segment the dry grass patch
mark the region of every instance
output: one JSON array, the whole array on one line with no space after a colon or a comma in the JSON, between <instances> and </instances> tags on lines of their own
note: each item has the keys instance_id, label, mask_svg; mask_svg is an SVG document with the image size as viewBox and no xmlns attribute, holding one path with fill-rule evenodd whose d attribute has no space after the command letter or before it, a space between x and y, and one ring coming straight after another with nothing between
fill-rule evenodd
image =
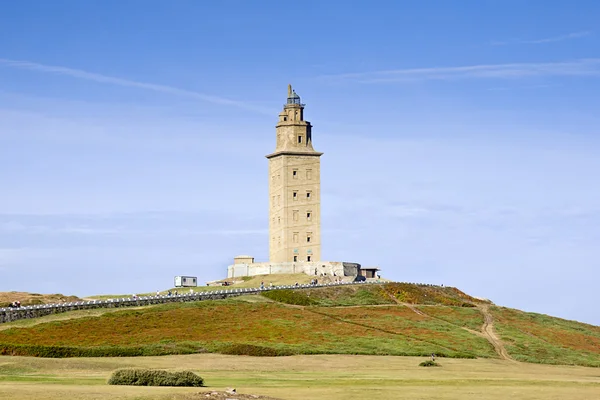
<instances>
[{"instance_id":1,"label":"dry grass patch","mask_svg":"<svg viewBox=\"0 0 600 400\"><path fill-rule=\"evenodd\" d=\"M22 306L34 305L51 303L70 302L81 301L81 299L75 296L59 294L43 294L11 291L13 292L0 292L0 307L8 307L11 302L20 301Z\"/></svg>"}]
</instances>

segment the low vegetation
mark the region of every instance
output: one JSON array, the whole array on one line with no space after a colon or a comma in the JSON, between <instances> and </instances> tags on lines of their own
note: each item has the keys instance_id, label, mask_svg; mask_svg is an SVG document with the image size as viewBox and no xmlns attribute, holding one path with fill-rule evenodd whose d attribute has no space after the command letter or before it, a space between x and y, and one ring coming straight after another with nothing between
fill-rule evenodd
<instances>
[{"instance_id":1,"label":"low vegetation","mask_svg":"<svg viewBox=\"0 0 600 400\"><path fill-rule=\"evenodd\" d=\"M193 342L171 342L161 343L157 343L138 345L108 345L90 346L64 345L13 344L0 344L0 355L19 356L29 356L49 358L94 357L119 357L152 356L192 354L207 352L201 344Z\"/></svg>"},{"instance_id":2,"label":"low vegetation","mask_svg":"<svg viewBox=\"0 0 600 400\"><path fill-rule=\"evenodd\" d=\"M248 344L239 343L235 344L223 344L216 349L218 353L230 355L241 355L259 357L267 357L290 356L296 354L295 352L284 348L277 348Z\"/></svg>"},{"instance_id":3,"label":"low vegetation","mask_svg":"<svg viewBox=\"0 0 600 400\"><path fill-rule=\"evenodd\" d=\"M459 307L474 307L482 301L467 295L456 288L427 285L422 285L403 283L386 283L378 285L371 284L343 286L321 287L303 290L299 292L294 290L279 290L263 292L263 295L277 301L288 304L303 305L334 306L355 306L396 304L401 303L431 305L441 305Z\"/></svg>"},{"instance_id":4,"label":"low vegetation","mask_svg":"<svg viewBox=\"0 0 600 400\"><path fill-rule=\"evenodd\" d=\"M287 290L272 290L260 293L265 297L271 300L287 304L294 305L307 306L315 304L315 301L311 299L309 295L303 291Z\"/></svg>"},{"instance_id":5,"label":"low vegetation","mask_svg":"<svg viewBox=\"0 0 600 400\"><path fill-rule=\"evenodd\" d=\"M384 295L391 296L401 302L412 304L431 305L440 305L466 307L475 307L476 304L484 301L470 296L454 287L446 287L434 285L430 285L403 283L390 283L379 286Z\"/></svg>"},{"instance_id":6,"label":"low vegetation","mask_svg":"<svg viewBox=\"0 0 600 400\"><path fill-rule=\"evenodd\" d=\"M192 387L200 387L204 386L204 379L190 371L181 371L171 372L163 370L142 369L128 368L126 369L119 369L112 374L108 381L109 385L153 386Z\"/></svg>"},{"instance_id":7,"label":"low vegetation","mask_svg":"<svg viewBox=\"0 0 600 400\"><path fill-rule=\"evenodd\" d=\"M439 367L440 365L441 364L434 362L436 361L428 360L420 363L419 366L424 367Z\"/></svg>"},{"instance_id":8,"label":"low vegetation","mask_svg":"<svg viewBox=\"0 0 600 400\"><path fill-rule=\"evenodd\" d=\"M564 364L593 366L600 367L600 327L574 321L570 321L541 314L524 312L512 309L500 307L492 307L491 311L495 320L495 329L505 344L506 348L513 358L520 361L553 364Z\"/></svg>"},{"instance_id":9,"label":"low vegetation","mask_svg":"<svg viewBox=\"0 0 600 400\"><path fill-rule=\"evenodd\" d=\"M476 331L480 331L481 328L484 322L483 316L479 310L475 308L460 307L454 306L416 306L416 309L425 314L431 317L445 321L449 323Z\"/></svg>"},{"instance_id":10,"label":"low vegetation","mask_svg":"<svg viewBox=\"0 0 600 400\"><path fill-rule=\"evenodd\" d=\"M326 287L303 290L303 293L310 298L313 304L326 307L333 306L351 306L374 305L396 304L396 302L388 296L381 292L381 285L376 285L367 284L363 285L358 285L340 286Z\"/></svg>"}]
</instances>

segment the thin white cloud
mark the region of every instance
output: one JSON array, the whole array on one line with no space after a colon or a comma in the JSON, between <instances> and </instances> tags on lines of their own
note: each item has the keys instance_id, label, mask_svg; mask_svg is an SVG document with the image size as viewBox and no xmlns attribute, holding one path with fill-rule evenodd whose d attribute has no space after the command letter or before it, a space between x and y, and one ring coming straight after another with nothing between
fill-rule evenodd
<instances>
[{"instance_id":1,"label":"thin white cloud","mask_svg":"<svg viewBox=\"0 0 600 400\"><path fill-rule=\"evenodd\" d=\"M454 67L415 68L407 69L386 70L367 72L331 75L321 77L333 81L352 81L360 83L380 83L409 82L433 80L494 79L509 79L548 76L600 76L600 58L593 58L561 62L533 63L490 64Z\"/></svg>"},{"instance_id":2,"label":"thin white cloud","mask_svg":"<svg viewBox=\"0 0 600 400\"><path fill-rule=\"evenodd\" d=\"M248 103L229 99L164 85L137 81L113 77L71 68L59 66L54 66L25 61L15 60L0 58L0 65L8 67L62 75L80 79L120 86L137 88L147 90L204 101L216 104L237 107L264 114L272 115L273 111L268 109L254 106Z\"/></svg>"},{"instance_id":3,"label":"thin white cloud","mask_svg":"<svg viewBox=\"0 0 600 400\"><path fill-rule=\"evenodd\" d=\"M546 38L534 40L527 40L521 42L523 43L532 44L536 44L557 42L589 36L593 33L590 31L582 31L578 32L575 32L560 36Z\"/></svg>"},{"instance_id":4,"label":"thin white cloud","mask_svg":"<svg viewBox=\"0 0 600 400\"><path fill-rule=\"evenodd\" d=\"M17 233L32 234L61 234L84 235L113 235L120 236L125 235L148 236L186 236L209 235L235 236L240 235L260 235L268 233L268 229L191 229L187 228L171 229L165 229L164 227L143 229L134 229L115 226L108 228L102 228L90 226L53 226L37 224L25 224L14 221L0 223L0 233L11 234Z\"/></svg>"},{"instance_id":5,"label":"thin white cloud","mask_svg":"<svg viewBox=\"0 0 600 400\"><path fill-rule=\"evenodd\" d=\"M579 32L574 32L563 35L531 40L521 40L521 39L510 41L494 41L489 44L496 46L500 46L514 44L539 44L559 42L569 40L590 36L592 33L592 31L577 31Z\"/></svg>"}]
</instances>

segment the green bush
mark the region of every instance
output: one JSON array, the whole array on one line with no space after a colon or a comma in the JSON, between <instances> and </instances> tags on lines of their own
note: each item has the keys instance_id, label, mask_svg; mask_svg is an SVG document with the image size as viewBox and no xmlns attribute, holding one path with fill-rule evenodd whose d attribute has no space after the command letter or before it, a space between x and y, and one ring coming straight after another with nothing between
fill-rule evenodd
<instances>
[{"instance_id":1,"label":"green bush","mask_svg":"<svg viewBox=\"0 0 600 400\"><path fill-rule=\"evenodd\" d=\"M207 351L197 343L189 342L180 342L178 343L169 343L153 344L138 346L107 346L89 347L33 345L25 344L0 344L0 355L21 356L29 356L47 358L91 357L118 357L151 356L189 354L203 353Z\"/></svg>"},{"instance_id":2,"label":"green bush","mask_svg":"<svg viewBox=\"0 0 600 400\"><path fill-rule=\"evenodd\" d=\"M421 362L419 365L419 366L424 367L436 367L441 365L431 360L426 360L428 361Z\"/></svg>"},{"instance_id":3,"label":"green bush","mask_svg":"<svg viewBox=\"0 0 600 400\"><path fill-rule=\"evenodd\" d=\"M225 344L227 345L220 346L217 351L218 353L230 355L242 355L260 357L265 357L288 356L296 354L292 351L287 349L277 349L269 347L246 344Z\"/></svg>"},{"instance_id":4,"label":"green bush","mask_svg":"<svg viewBox=\"0 0 600 400\"><path fill-rule=\"evenodd\" d=\"M204 386L204 379L190 371L184 371L170 372L162 370L140 369L119 369L114 372L108 381L108 385L122 385L145 386L175 386L198 387Z\"/></svg>"},{"instance_id":5,"label":"green bush","mask_svg":"<svg viewBox=\"0 0 600 400\"><path fill-rule=\"evenodd\" d=\"M290 290L278 290L271 290L260 293L265 297L275 301L287 304L305 306L311 305L316 303L305 294L298 291Z\"/></svg>"}]
</instances>

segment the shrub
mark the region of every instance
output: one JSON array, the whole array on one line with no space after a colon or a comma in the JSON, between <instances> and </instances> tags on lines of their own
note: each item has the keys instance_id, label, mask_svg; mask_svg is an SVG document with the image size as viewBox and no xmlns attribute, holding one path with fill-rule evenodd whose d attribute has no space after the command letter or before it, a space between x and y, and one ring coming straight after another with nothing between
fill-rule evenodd
<instances>
[{"instance_id":1,"label":"shrub","mask_svg":"<svg viewBox=\"0 0 600 400\"><path fill-rule=\"evenodd\" d=\"M280 290L272 290L266 291L261 293L263 296L275 301L287 304L304 306L308 306L314 304L314 301L309 298L306 294L297 291L289 290Z\"/></svg>"},{"instance_id":2,"label":"shrub","mask_svg":"<svg viewBox=\"0 0 600 400\"><path fill-rule=\"evenodd\" d=\"M269 347L246 344L227 344L218 348L217 352L222 354L233 355L242 355L260 357L288 356L296 354L290 350L284 349L277 349Z\"/></svg>"},{"instance_id":3,"label":"shrub","mask_svg":"<svg viewBox=\"0 0 600 400\"><path fill-rule=\"evenodd\" d=\"M421 362L419 365L419 366L426 367L436 367L441 365L431 360L426 360L428 361Z\"/></svg>"},{"instance_id":4,"label":"shrub","mask_svg":"<svg viewBox=\"0 0 600 400\"><path fill-rule=\"evenodd\" d=\"M177 343L171 343L153 344L137 346L108 346L86 347L47 345L11 344L4 344L0 343L0 355L23 356L29 356L47 358L91 357L122 357L145 356L154 356L178 354L190 354L203 353L207 351L200 344L191 342L181 342Z\"/></svg>"},{"instance_id":5,"label":"shrub","mask_svg":"<svg viewBox=\"0 0 600 400\"><path fill-rule=\"evenodd\" d=\"M199 387L204 386L204 379L190 371L183 371L171 372L162 370L140 369L119 369L114 372L108 381L108 385L123 385L146 386L176 386Z\"/></svg>"}]
</instances>

